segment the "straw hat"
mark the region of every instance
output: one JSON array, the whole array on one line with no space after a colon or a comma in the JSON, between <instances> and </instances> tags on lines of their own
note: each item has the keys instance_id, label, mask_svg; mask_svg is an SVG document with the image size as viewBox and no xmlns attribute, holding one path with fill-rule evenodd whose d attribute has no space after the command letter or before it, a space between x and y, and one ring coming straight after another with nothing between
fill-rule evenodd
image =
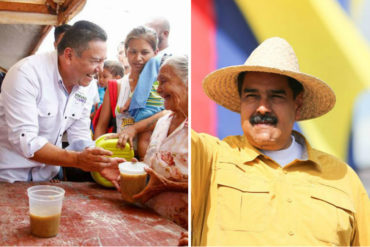
<instances>
[{"instance_id":1,"label":"straw hat","mask_svg":"<svg viewBox=\"0 0 370 247\"><path fill-rule=\"evenodd\" d=\"M299 120L304 120L318 117L330 111L335 106L335 95L331 88L325 83L316 77L300 72L297 58L293 49L287 41L278 37L274 37L266 40L257 47L251 54L243 65L226 67L215 71L207 75L203 81L203 88L208 97L220 105L232 111L240 113L240 98L237 86L237 80L239 73L246 71L263 72L280 74L294 78L302 84L304 88L303 103Z\"/></svg>"}]
</instances>

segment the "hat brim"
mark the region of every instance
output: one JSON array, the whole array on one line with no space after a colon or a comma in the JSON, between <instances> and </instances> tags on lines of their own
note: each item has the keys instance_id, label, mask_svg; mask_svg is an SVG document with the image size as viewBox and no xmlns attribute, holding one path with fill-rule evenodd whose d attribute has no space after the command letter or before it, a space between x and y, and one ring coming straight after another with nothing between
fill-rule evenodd
<instances>
[{"instance_id":1,"label":"hat brim","mask_svg":"<svg viewBox=\"0 0 370 247\"><path fill-rule=\"evenodd\" d=\"M242 72L262 72L280 74L294 78L302 84L304 88L303 101L298 120L305 120L318 117L328 112L334 107L336 99L335 95L331 88L324 82L317 78L307 74L267 67L257 66L240 65L238 66L230 66L215 71L207 75L203 81L203 88L207 96L213 100L218 104L232 111L240 113L240 98L237 86L237 77Z\"/></svg>"}]
</instances>

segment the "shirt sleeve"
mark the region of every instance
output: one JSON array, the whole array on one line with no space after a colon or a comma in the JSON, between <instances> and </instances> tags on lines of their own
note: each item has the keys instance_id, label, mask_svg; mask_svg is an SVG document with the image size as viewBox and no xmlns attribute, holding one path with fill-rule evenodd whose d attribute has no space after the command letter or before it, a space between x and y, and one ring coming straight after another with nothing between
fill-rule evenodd
<instances>
[{"instance_id":1,"label":"shirt sleeve","mask_svg":"<svg viewBox=\"0 0 370 247\"><path fill-rule=\"evenodd\" d=\"M81 151L87 147L95 146L94 145L94 141L92 141L92 133L90 129L90 122L91 124L90 115L90 110L92 105L91 103L87 103L83 108L81 114L78 119L75 120L71 126L67 129L68 139L69 145L67 149L70 150Z\"/></svg>"},{"instance_id":2,"label":"shirt sleeve","mask_svg":"<svg viewBox=\"0 0 370 247\"><path fill-rule=\"evenodd\" d=\"M31 73L25 74L19 67L15 67L7 73L2 86L2 101L4 108L4 112L8 130L8 139L18 153L27 158L33 157L35 152L42 148L48 141L46 138L39 136L38 113L37 99L39 92L39 84L37 81L37 76Z\"/></svg>"},{"instance_id":3,"label":"shirt sleeve","mask_svg":"<svg viewBox=\"0 0 370 247\"><path fill-rule=\"evenodd\" d=\"M352 246L370 246L370 201L365 189L362 185L359 179L358 180L358 185L356 190L357 194L356 203L356 211L355 215L356 221L356 230L354 238L354 240L351 245Z\"/></svg>"},{"instance_id":4,"label":"shirt sleeve","mask_svg":"<svg viewBox=\"0 0 370 247\"><path fill-rule=\"evenodd\" d=\"M211 176L211 171L213 160L214 147L209 139L207 135L202 134L192 131L191 134L191 193L192 199L191 208L192 230L192 245L200 245L201 234L204 216L206 212L206 200L208 199Z\"/></svg>"},{"instance_id":5,"label":"shirt sleeve","mask_svg":"<svg viewBox=\"0 0 370 247\"><path fill-rule=\"evenodd\" d=\"M94 87L93 93L94 93L93 103L94 105L100 102L100 98L99 91L97 86L96 81L91 82L94 83L95 86Z\"/></svg>"}]
</instances>

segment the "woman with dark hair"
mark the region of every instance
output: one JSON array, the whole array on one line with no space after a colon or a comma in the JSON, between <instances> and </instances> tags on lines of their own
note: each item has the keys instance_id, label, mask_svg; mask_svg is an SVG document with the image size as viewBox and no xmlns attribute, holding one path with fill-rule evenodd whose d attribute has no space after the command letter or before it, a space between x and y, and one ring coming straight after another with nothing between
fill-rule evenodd
<instances>
[{"instance_id":1,"label":"woman with dark hair","mask_svg":"<svg viewBox=\"0 0 370 247\"><path fill-rule=\"evenodd\" d=\"M157 54L158 50L157 46L158 42L157 33L152 29L144 26L140 26L131 30L131 31L127 36L125 42L126 53L131 70L131 72L116 82L114 81L108 83L108 88L103 101L100 114L98 118L96 126L94 130L94 139L108 132L108 130L112 117L115 127L112 132L118 132L135 122L134 118L138 121L149 117L158 112L163 110L163 100L158 94L156 90L158 85L153 84L152 89L149 95L149 99L153 106L148 106L142 113L140 118L136 118L129 113L129 109L131 98L141 92L137 92L139 77L147 62ZM138 137L137 156L142 158L144 155L150 136L150 132L143 132Z\"/></svg>"}]
</instances>

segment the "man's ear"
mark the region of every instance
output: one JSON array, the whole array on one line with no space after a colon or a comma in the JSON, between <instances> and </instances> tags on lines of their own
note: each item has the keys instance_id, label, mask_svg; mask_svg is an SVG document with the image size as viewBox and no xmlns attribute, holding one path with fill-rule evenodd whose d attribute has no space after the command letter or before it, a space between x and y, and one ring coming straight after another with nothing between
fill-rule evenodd
<instances>
[{"instance_id":1,"label":"man's ear","mask_svg":"<svg viewBox=\"0 0 370 247\"><path fill-rule=\"evenodd\" d=\"M67 64L70 64L73 56L73 52L72 48L69 47L65 48L65 49L63 54Z\"/></svg>"},{"instance_id":2,"label":"man's ear","mask_svg":"<svg viewBox=\"0 0 370 247\"><path fill-rule=\"evenodd\" d=\"M298 120L300 118L301 110L301 109L303 105L303 92L302 92L298 94L295 99L295 120Z\"/></svg>"}]
</instances>

